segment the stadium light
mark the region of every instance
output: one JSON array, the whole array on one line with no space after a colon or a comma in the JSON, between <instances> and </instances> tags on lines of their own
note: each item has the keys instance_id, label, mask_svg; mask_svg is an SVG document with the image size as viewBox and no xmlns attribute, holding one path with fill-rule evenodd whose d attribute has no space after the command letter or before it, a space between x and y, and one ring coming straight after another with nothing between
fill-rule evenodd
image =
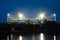
<instances>
[{"instance_id":1,"label":"stadium light","mask_svg":"<svg viewBox=\"0 0 60 40\"><path fill-rule=\"evenodd\" d=\"M8 17L11 15L8 13L7 16Z\"/></svg>"},{"instance_id":2,"label":"stadium light","mask_svg":"<svg viewBox=\"0 0 60 40\"><path fill-rule=\"evenodd\" d=\"M54 12L53 16L53 20L56 21L56 14Z\"/></svg>"},{"instance_id":3,"label":"stadium light","mask_svg":"<svg viewBox=\"0 0 60 40\"><path fill-rule=\"evenodd\" d=\"M11 34L11 40L13 40L13 34Z\"/></svg>"},{"instance_id":4,"label":"stadium light","mask_svg":"<svg viewBox=\"0 0 60 40\"><path fill-rule=\"evenodd\" d=\"M53 15L54 16L56 16L55 12Z\"/></svg>"},{"instance_id":5,"label":"stadium light","mask_svg":"<svg viewBox=\"0 0 60 40\"><path fill-rule=\"evenodd\" d=\"M20 20L23 19L23 14L22 13L18 13L18 17Z\"/></svg>"},{"instance_id":6,"label":"stadium light","mask_svg":"<svg viewBox=\"0 0 60 40\"><path fill-rule=\"evenodd\" d=\"M45 13L40 13L39 18L40 20L44 20L45 16Z\"/></svg>"},{"instance_id":7,"label":"stadium light","mask_svg":"<svg viewBox=\"0 0 60 40\"><path fill-rule=\"evenodd\" d=\"M10 15L11 14L7 13L7 22L11 21L10 20Z\"/></svg>"},{"instance_id":8,"label":"stadium light","mask_svg":"<svg viewBox=\"0 0 60 40\"><path fill-rule=\"evenodd\" d=\"M9 40L9 34L7 37L7 40Z\"/></svg>"}]
</instances>

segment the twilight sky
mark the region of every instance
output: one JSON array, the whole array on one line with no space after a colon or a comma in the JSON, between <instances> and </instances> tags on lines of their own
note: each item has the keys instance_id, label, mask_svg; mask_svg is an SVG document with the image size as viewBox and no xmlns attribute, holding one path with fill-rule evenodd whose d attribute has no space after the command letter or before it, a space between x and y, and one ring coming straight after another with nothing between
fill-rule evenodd
<instances>
[{"instance_id":1,"label":"twilight sky","mask_svg":"<svg viewBox=\"0 0 60 40\"><path fill-rule=\"evenodd\" d=\"M47 16L49 16L55 12L57 16L57 21L60 22L60 0L0 0L0 22L6 22L7 18L6 14L7 16L7 13L13 14L11 15L15 14L14 15L18 13L19 12L21 12L26 16L31 18L37 16L39 13L40 12L42 11L46 13Z\"/></svg>"}]
</instances>

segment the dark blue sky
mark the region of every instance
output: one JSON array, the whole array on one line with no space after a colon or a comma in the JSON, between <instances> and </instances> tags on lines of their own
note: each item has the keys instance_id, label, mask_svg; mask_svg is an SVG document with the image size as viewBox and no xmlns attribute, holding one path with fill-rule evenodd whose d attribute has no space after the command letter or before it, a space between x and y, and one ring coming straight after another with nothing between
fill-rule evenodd
<instances>
[{"instance_id":1,"label":"dark blue sky","mask_svg":"<svg viewBox=\"0 0 60 40\"><path fill-rule=\"evenodd\" d=\"M29 17L32 17L38 15L40 11L46 12L46 14L51 14L55 12L57 16L57 21L60 21L60 0L0 0L0 22L6 22L7 18L7 16L6 18L7 13L16 14L18 12L25 12L23 13Z\"/></svg>"}]
</instances>

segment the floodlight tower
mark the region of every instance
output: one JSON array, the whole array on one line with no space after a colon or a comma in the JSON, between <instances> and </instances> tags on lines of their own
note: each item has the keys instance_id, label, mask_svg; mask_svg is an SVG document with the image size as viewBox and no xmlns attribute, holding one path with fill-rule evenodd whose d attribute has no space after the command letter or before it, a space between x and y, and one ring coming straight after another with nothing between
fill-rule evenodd
<instances>
[{"instance_id":1,"label":"floodlight tower","mask_svg":"<svg viewBox=\"0 0 60 40\"><path fill-rule=\"evenodd\" d=\"M42 24L45 18L45 13L40 13L39 18L39 19L41 22Z\"/></svg>"},{"instance_id":2,"label":"floodlight tower","mask_svg":"<svg viewBox=\"0 0 60 40\"><path fill-rule=\"evenodd\" d=\"M53 21L56 21L56 13L54 13L53 16ZM56 35L54 33L54 40L56 40Z\"/></svg>"},{"instance_id":3,"label":"floodlight tower","mask_svg":"<svg viewBox=\"0 0 60 40\"><path fill-rule=\"evenodd\" d=\"M40 20L44 20L45 15L46 14L42 13L40 15Z\"/></svg>"},{"instance_id":4,"label":"floodlight tower","mask_svg":"<svg viewBox=\"0 0 60 40\"><path fill-rule=\"evenodd\" d=\"M7 16L8 17L11 15L8 13Z\"/></svg>"},{"instance_id":5,"label":"floodlight tower","mask_svg":"<svg viewBox=\"0 0 60 40\"><path fill-rule=\"evenodd\" d=\"M56 14L54 12L53 17L53 21L56 21Z\"/></svg>"},{"instance_id":6,"label":"floodlight tower","mask_svg":"<svg viewBox=\"0 0 60 40\"><path fill-rule=\"evenodd\" d=\"M19 20L23 20L23 14L22 13L18 13L18 16Z\"/></svg>"},{"instance_id":7,"label":"floodlight tower","mask_svg":"<svg viewBox=\"0 0 60 40\"><path fill-rule=\"evenodd\" d=\"M9 13L7 13L7 22L12 22L13 18L13 16Z\"/></svg>"},{"instance_id":8,"label":"floodlight tower","mask_svg":"<svg viewBox=\"0 0 60 40\"><path fill-rule=\"evenodd\" d=\"M10 14L8 12L7 17L7 22L9 22L9 20Z\"/></svg>"}]
</instances>

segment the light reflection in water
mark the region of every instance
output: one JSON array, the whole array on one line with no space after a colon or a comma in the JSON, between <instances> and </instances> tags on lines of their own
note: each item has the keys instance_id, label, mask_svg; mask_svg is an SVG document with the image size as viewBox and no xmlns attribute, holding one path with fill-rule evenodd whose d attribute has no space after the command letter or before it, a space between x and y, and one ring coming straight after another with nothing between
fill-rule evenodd
<instances>
[{"instance_id":1,"label":"light reflection in water","mask_svg":"<svg viewBox=\"0 0 60 40\"><path fill-rule=\"evenodd\" d=\"M7 40L9 40L9 36L7 36Z\"/></svg>"},{"instance_id":2,"label":"light reflection in water","mask_svg":"<svg viewBox=\"0 0 60 40\"><path fill-rule=\"evenodd\" d=\"M42 32L40 35L40 40L44 40L44 34Z\"/></svg>"},{"instance_id":3,"label":"light reflection in water","mask_svg":"<svg viewBox=\"0 0 60 40\"><path fill-rule=\"evenodd\" d=\"M20 34L19 39L20 40L22 40L22 36Z\"/></svg>"},{"instance_id":4,"label":"light reflection in water","mask_svg":"<svg viewBox=\"0 0 60 40\"><path fill-rule=\"evenodd\" d=\"M10 40L11 37L11 40L45 40L45 38L46 38L44 33L41 33L37 35L32 34L34 35L23 36L19 35L19 37L15 36L14 37L12 33L10 36L8 34L7 39L8 40ZM52 37L48 35L47 38L47 40L51 39L52 40L56 40L56 35L55 35L51 38Z\"/></svg>"},{"instance_id":5,"label":"light reflection in water","mask_svg":"<svg viewBox=\"0 0 60 40\"><path fill-rule=\"evenodd\" d=\"M35 39L34 33L32 39L32 40L36 40Z\"/></svg>"},{"instance_id":6,"label":"light reflection in water","mask_svg":"<svg viewBox=\"0 0 60 40\"><path fill-rule=\"evenodd\" d=\"M13 34L11 34L11 40L13 40Z\"/></svg>"},{"instance_id":7,"label":"light reflection in water","mask_svg":"<svg viewBox=\"0 0 60 40\"><path fill-rule=\"evenodd\" d=\"M54 40L56 40L56 35L54 35Z\"/></svg>"}]
</instances>

